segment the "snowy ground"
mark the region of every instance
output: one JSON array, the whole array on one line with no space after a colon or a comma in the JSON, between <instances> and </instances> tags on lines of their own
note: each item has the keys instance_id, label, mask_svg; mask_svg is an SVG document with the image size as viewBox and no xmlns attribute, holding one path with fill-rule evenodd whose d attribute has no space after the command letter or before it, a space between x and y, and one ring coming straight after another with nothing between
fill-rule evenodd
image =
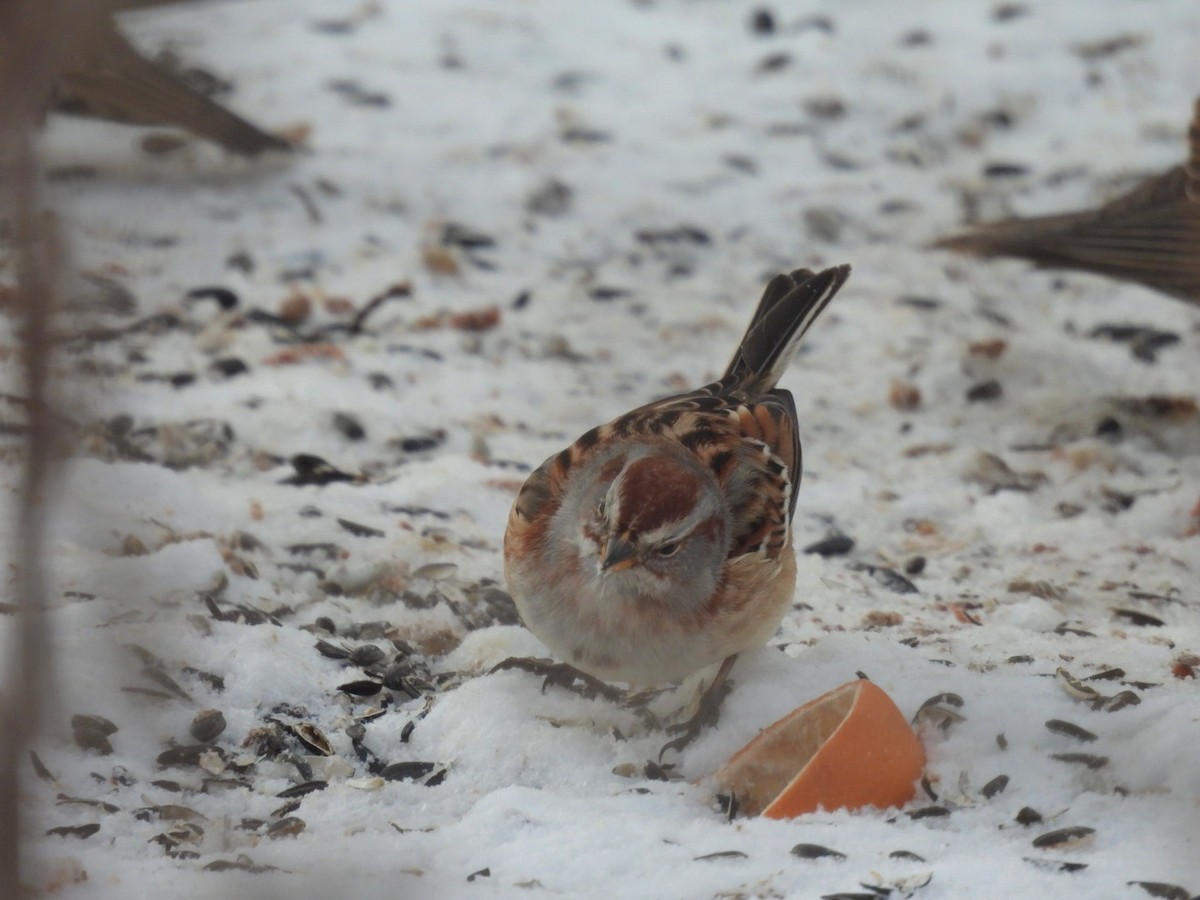
<instances>
[{"instance_id":1,"label":"snowy ground","mask_svg":"<svg viewBox=\"0 0 1200 900\"><path fill-rule=\"evenodd\" d=\"M60 703L24 784L30 888L67 897L568 896L693 897L1143 897L1153 881L1200 892L1200 686L1187 661L1200 650L1200 415L1196 414L1200 310L1129 285L950 257L922 247L967 219L1081 207L1183 158L1185 125L1196 93L1200 10L1194 1L772 3L774 33L753 29L755 4L710 0L466 2L265 0L172 6L123 20L146 49L166 46L237 83L229 103L266 127L311 127L306 154L248 165L198 142L161 157L141 151L142 131L55 119L44 138L49 195L71 236L79 311L61 361L61 412L79 425L55 500L52 624ZM504 517L525 472L594 423L720 372L767 278L779 270L844 262L855 271L784 384L796 393L807 462L795 525L799 549L839 532L855 540L849 555L801 554L796 603L773 645L741 659L720 726L684 753L666 781L645 766L664 741L627 711L550 688L523 673L484 674L505 656L543 653L499 591ZM885 688L908 716L942 691L961 696L960 721L924 726L929 786L908 809L727 822L702 778L771 720L861 671ZM1140 324L1179 336L1148 362L1095 329ZM295 455L315 455L354 479L296 485ZM228 726L202 754L188 728L199 710L220 709ZM1095 830L1087 841L1044 849L1037 837L1073 825ZM1103 694L1129 703L1093 704L1072 695L1059 669ZM75 714L101 715L117 726L104 749ZM363 698L339 688L388 673L388 688ZM10 496L20 482L15 438L0 470ZM232 311L188 292L215 286L237 295ZM789 851L803 842L845 854L805 860ZM10 391L19 392L15 353L4 353ZM344 326L391 289L356 332Z\"/></svg>"}]
</instances>

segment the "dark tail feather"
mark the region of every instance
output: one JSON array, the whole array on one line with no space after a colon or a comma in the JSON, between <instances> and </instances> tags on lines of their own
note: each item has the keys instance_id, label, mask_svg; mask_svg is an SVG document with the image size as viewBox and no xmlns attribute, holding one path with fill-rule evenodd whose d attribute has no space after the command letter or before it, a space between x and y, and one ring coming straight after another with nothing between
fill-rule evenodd
<instances>
[{"instance_id":1,"label":"dark tail feather","mask_svg":"<svg viewBox=\"0 0 1200 900\"><path fill-rule=\"evenodd\" d=\"M842 265L817 273L804 269L776 276L768 284L754 316L721 381L752 393L765 393L773 388L790 363L804 334L837 293L849 276L850 266Z\"/></svg>"},{"instance_id":2,"label":"dark tail feather","mask_svg":"<svg viewBox=\"0 0 1200 900\"><path fill-rule=\"evenodd\" d=\"M938 241L932 246L985 257L1008 256L1030 260L1038 266L1077 269L1139 283L1181 299L1200 303L1200 101L1197 102L1189 133L1189 163L1173 168L1100 207L1079 212L998 222Z\"/></svg>"}]
</instances>

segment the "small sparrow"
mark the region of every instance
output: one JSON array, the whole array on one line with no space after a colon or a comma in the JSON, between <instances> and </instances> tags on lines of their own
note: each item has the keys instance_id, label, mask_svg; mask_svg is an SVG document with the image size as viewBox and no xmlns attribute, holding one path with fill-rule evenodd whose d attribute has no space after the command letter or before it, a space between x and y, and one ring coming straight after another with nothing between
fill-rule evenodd
<instances>
[{"instance_id":1,"label":"small sparrow","mask_svg":"<svg viewBox=\"0 0 1200 900\"><path fill-rule=\"evenodd\" d=\"M1189 132L1190 160L1148 180L1131 191L1095 209L1057 215L1001 221L937 241L933 246L980 256L1013 256L1033 261L1037 266L1077 269L1139 283L1185 301L1200 304L1200 100L1197 100Z\"/></svg>"},{"instance_id":2,"label":"small sparrow","mask_svg":"<svg viewBox=\"0 0 1200 900\"><path fill-rule=\"evenodd\" d=\"M802 468L793 395L776 387L806 331L843 285L851 269L844 265L817 273L802 269L772 278L725 374L713 384L647 404L588 431L567 448L546 460L525 482L511 510L504 542L506 579L525 625L568 665L595 679L647 686L675 682L713 663L724 662L710 693L723 681L738 653L764 644L773 636L793 597L796 569L790 528Z\"/></svg>"},{"instance_id":3,"label":"small sparrow","mask_svg":"<svg viewBox=\"0 0 1200 900\"><path fill-rule=\"evenodd\" d=\"M105 15L86 34L58 74L49 101L51 110L130 124L176 126L217 143L230 152L253 156L265 151L291 151L292 145L280 137L267 133L198 91L171 70L141 55L119 31L111 15ZM158 5L149 3L134 4L127 1L122 5Z\"/></svg>"}]
</instances>

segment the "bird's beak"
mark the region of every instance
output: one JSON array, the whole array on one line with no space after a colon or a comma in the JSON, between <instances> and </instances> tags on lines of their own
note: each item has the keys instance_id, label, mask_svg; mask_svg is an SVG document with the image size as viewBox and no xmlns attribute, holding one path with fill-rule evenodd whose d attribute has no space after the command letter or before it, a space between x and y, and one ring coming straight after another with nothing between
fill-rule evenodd
<instances>
[{"instance_id":1,"label":"bird's beak","mask_svg":"<svg viewBox=\"0 0 1200 900\"><path fill-rule=\"evenodd\" d=\"M611 537L605 545L600 568L605 572L613 572L631 568L635 563L636 548L627 534Z\"/></svg>"}]
</instances>

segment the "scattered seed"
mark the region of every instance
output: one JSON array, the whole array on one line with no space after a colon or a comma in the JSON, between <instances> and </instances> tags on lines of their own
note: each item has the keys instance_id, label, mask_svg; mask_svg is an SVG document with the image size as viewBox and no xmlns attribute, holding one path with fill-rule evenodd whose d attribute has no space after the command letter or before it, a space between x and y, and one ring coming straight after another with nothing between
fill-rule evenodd
<instances>
[{"instance_id":1,"label":"scattered seed","mask_svg":"<svg viewBox=\"0 0 1200 900\"><path fill-rule=\"evenodd\" d=\"M287 837L294 837L306 830L306 823L300 818L292 816L282 818L268 826L266 833L269 838L276 839Z\"/></svg>"},{"instance_id":2,"label":"scattered seed","mask_svg":"<svg viewBox=\"0 0 1200 900\"><path fill-rule=\"evenodd\" d=\"M195 810L181 805L173 804L165 804L167 805L143 807L133 811L134 817L141 821L148 821L157 820L173 822L186 822L198 820L205 820L204 816Z\"/></svg>"},{"instance_id":3,"label":"scattered seed","mask_svg":"<svg viewBox=\"0 0 1200 900\"><path fill-rule=\"evenodd\" d=\"M316 726L309 723L298 723L290 726L290 730L306 749L315 754L323 756L332 756L335 752L322 730Z\"/></svg>"},{"instance_id":4,"label":"scattered seed","mask_svg":"<svg viewBox=\"0 0 1200 900\"><path fill-rule=\"evenodd\" d=\"M1003 395L1003 388L999 381L991 379L974 385L967 390L964 398L969 402L988 402L1000 399Z\"/></svg>"},{"instance_id":5,"label":"scattered seed","mask_svg":"<svg viewBox=\"0 0 1200 900\"><path fill-rule=\"evenodd\" d=\"M347 659L353 665L365 668L375 664L384 659L387 655L385 651L377 646L372 644L366 644L358 647L350 653Z\"/></svg>"},{"instance_id":6,"label":"scattered seed","mask_svg":"<svg viewBox=\"0 0 1200 900\"><path fill-rule=\"evenodd\" d=\"M249 366L241 359L236 357L225 357L213 361L209 368L214 372L226 378L232 378L250 372ZM181 386L194 380L194 376L190 373L181 373L181 377L176 375L173 381L174 386ZM187 381L181 384L176 380L182 377L187 377Z\"/></svg>"},{"instance_id":7,"label":"scattered seed","mask_svg":"<svg viewBox=\"0 0 1200 900\"><path fill-rule=\"evenodd\" d=\"M1191 896L1190 891L1180 886L1161 882L1135 881L1128 881L1127 885L1140 887L1152 897L1161 898L1165 900L1187 900Z\"/></svg>"},{"instance_id":8,"label":"scattered seed","mask_svg":"<svg viewBox=\"0 0 1200 900\"><path fill-rule=\"evenodd\" d=\"M958 722L964 721L965 717L954 710L963 706L963 699L958 694L946 692L935 695L924 702L912 719L912 724L928 723L945 731L952 725Z\"/></svg>"},{"instance_id":9,"label":"scattered seed","mask_svg":"<svg viewBox=\"0 0 1200 900\"><path fill-rule=\"evenodd\" d=\"M1008 746L1008 742L1006 737L1003 732L996 735L996 742L998 746L1001 750L1006 750Z\"/></svg>"},{"instance_id":10,"label":"scattered seed","mask_svg":"<svg viewBox=\"0 0 1200 900\"><path fill-rule=\"evenodd\" d=\"M379 682L368 680L356 680L338 686L338 690L353 696L364 697L368 697L376 695L383 689L384 685Z\"/></svg>"},{"instance_id":11,"label":"scattered seed","mask_svg":"<svg viewBox=\"0 0 1200 900\"><path fill-rule=\"evenodd\" d=\"M93 835L99 831L101 826L97 822L88 824L73 826L61 826L48 829L45 833L47 835L85 839Z\"/></svg>"},{"instance_id":12,"label":"scattered seed","mask_svg":"<svg viewBox=\"0 0 1200 900\"><path fill-rule=\"evenodd\" d=\"M807 554L814 554L824 557L829 557L848 554L855 546L854 539L845 534L837 533L829 536L806 546L802 551Z\"/></svg>"},{"instance_id":13,"label":"scattered seed","mask_svg":"<svg viewBox=\"0 0 1200 900\"><path fill-rule=\"evenodd\" d=\"M378 774L385 779L390 781L411 780L418 780L430 774L436 767L436 763L420 761L409 761L389 764L382 769Z\"/></svg>"},{"instance_id":14,"label":"scattered seed","mask_svg":"<svg viewBox=\"0 0 1200 900\"><path fill-rule=\"evenodd\" d=\"M202 744L194 745L181 745L170 748L160 753L156 760L159 766L166 767L192 767L200 765L200 756L211 749L223 753L220 748Z\"/></svg>"},{"instance_id":15,"label":"scattered seed","mask_svg":"<svg viewBox=\"0 0 1200 900\"><path fill-rule=\"evenodd\" d=\"M693 861L705 861L721 859L745 859L749 858L747 854L741 851L735 850L729 850L725 851L719 851L699 856L693 858Z\"/></svg>"},{"instance_id":16,"label":"scattered seed","mask_svg":"<svg viewBox=\"0 0 1200 900\"><path fill-rule=\"evenodd\" d=\"M1102 698L1093 706L1108 712L1114 712L1129 706L1138 705L1141 701L1139 696L1132 691L1126 690L1122 691L1110 698Z\"/></svg>"},{"instance_id":17,"label":"scattered seed","mask_svg":"<svg viewBox=\"0 0 1200 900\"><path fill-rule=\"evenodd\" d=\"M57 780L44 765L39 756L32 749L29 753L30 759L35 772L40 779L50 782L56 782Z\"/></svg>"},{"instance_id":18,"label":"scattered seed","mask_svg":"<svg viewBox=\"0 0 1200 900\"><path fill-rule=\"evenodd\" d=\"M1089 864L1068 861L1064 861L1023 857L1023 860L1039 868L1051 871L1065 872L1070 873L1080 871L1087 868Z\"/></svg>"},{"instance_id":19,"label":"scattered seed","mask_svg":"<svg viewBox=\"0 0 1200 900\"><path fill-rule=\"evenodd\" d=\"M225 731L227 724L224 716L221 711L214 709L206 709L198 713L194 718L189 729L192 738L200 743L209 743Z\"/></svg>"},{"instance_id":20,"label":"scattered seed","mask_svg":"<svg viewBox=\"0 0 1200 900\"><path fill-rule=\"evenodd\" d=\"M882 586L897 593L905 594L912 593L919 593L918 589L912 581L892 569L860 562L851 564L847 567L852 571L861 571L866 573Z\"/></svg>"},{"instance_id":21,"label":"scattered seed","mask_svg":"<svg viewBox=\"0 0 1200 900\"><path fill-rule=\"evenodd\" d=\"M1090 769L1098 769L1107 765L1109 761L1109 757L1085 753L1071 752L1073 753L1061 753L1051 754L1051 758L1060 761L1072 764L1080 764L1085 766Z\"/></svg>"},{"instance_id":22,"label":"scattered seed","mask_svg":"<svg viewBox=\"0 0 1200 900\"><path fill-rule=\"evenodd\" d=\"M92 730L106 736L116 733L119 729L116 725L106 718L95 715L73 715L71 721L72 728Z\"/></svg>"},{"instance_id":23,"label":"scattered seed","mask_svg":"<svg viewBox=\"0 0 1200 900\"><path fill-rule=\"evenodd\" d=\"M643 776L651 780L669 782L667 781L678 780L678 776L672 774L673 766L666 766L652 760L648 760L643 767Z\"/></svg>"},{"instance_id":24,"label":"scattered seed","mask_svg":"<svg viewBox=\"0 0 1200 900\"><path fill-rule=\"evenodd\" d=\"M218 675L200 670L190 666L183 666L181 671L193 676L207 685L215 692L220 693L224 692L225 688L224 678Z\"/></svg>"},{"instance_id":25,"label":"scattered seed","mask_svg":"<svg viewBox=\"0 0 1200 900\"><path fill-rule=\"evenodd\" d=\"M385 531L376 528L358 523L342 518L337 518L337 523L355 537L385 537Z\"/></svg>"},{"instance_id":26,"label":"scattered seed","mask_svg":"<svg viewBox=\"0 0 1200 900\"><path fill-rule=\"evenodd\" d=\"M1010 780L1008 775L1001 774L991 780L981 788L981 793L986 799L990 799L1004 791Z\"/></svg>"},{"instance_id":27,"label":"scattered seed","mask_svg":"<svg viewBox=\"0 0 1200 900\"><path fill-rule=\"evenodd\" d=\"M1141 627L1160 627L1166 625L1165 621L1154 616L1134 610L1122 608L1113 608L1112 611L1115 617L1129 621L1133 625Z\"/></svg>"},{"instance_id":28,"label":"scattered seed","mask_svg":"<svg viewBox=\"0 0 1200 900\"><path fill-rule=\"evenodd\" d=\"M1070 722L1058 719L1053 719L1045 722L1045 727L1052 732L1064 735L1083 742L1092 742L1098 739L1097 735L1085 729Z\"/></svg>"},{"instance_id":29,"label":"scattered seed","mask_svg":"<svg viewBox=\"0 0 1200 900\"><path fill-rule=\"evenodd\" d=\"M119 812L120 808L113 804L98 800L86 798L77 798L68 796L60 793L56 797L56 805L67 805L78 804L101 809L107 813L112 813Z\"/></svg>"},{"instance_id":30,"label":"scattered seed","mask_svg":"<svg viewBox=\"0 0 1200 900\"><path fill-rule=\"evenodd\" d=\"M1034 662L1034 657L1027 655L1016 655L1008 658L1007 662L1011 664L1026 664Z\"/></svg>"},{"instance_id":31,"label":"scattered seed","mask_svg":"<svg viewBox=\"0 0 1200 900\"><path fill-rule=\"evenodd\" d=\"M270 813L271 817L275 819L284 818L299 809L302 804L299 799L293 799Z\"/></svg>"},{"instance_id":32,"label":"scattered seed","mask_svg":"<svg viewBox=\"0 0 1200 900\"><path fill-rule=\"evenodd\" d=\"M308 794L323 790L328 786L328 782L321 780L313 780L294 785L279 792L275 796L281 799L292 799L302 797Z\"/></svg>"},{"instance_id":33,"label":"scattered seed","mask_svg":"<svg viewBox=\"0 0 1200 900\"><path fill-rule=\"evenodd\" d=\"M928 818L949 816L950 810L946 807L938 805L931 805L907 812L907 815L913 820Z\"/></svg>"},{"instance_id":34,"label":"scattered seed","mask_svg":"<svg viewBox=\"0 0 1200 900\"><path fill-rule=\"evenodd\" d=\"M348 659L350 655L350 651L343 647L337 646L323 640L317 640L315 647L321 655L331 659L342 660Z\"/></svg>"},{"instance_id":35,"label":"scattered seed","mask_svg":"<svg viewBox=\"0 0 1200 900\"><path fill-rule=\"evenodd\" d=\"M355 482L355 476L337 469L322 458L308 454L299 454L292 457L290 461L294 471L293 475L285 479L280 483L295 486L321 486L336 482Z\"/></svg>"},{"instance_id":36,"label":"scattered seed","mask_svg":"<svg viewBox=\"0 0 1200 900\"><path fill-rule=\"evenodd\" d=\"M209 299L214 300L224 312L236 308L239 302L238 295L230 289L219 286L206 286L189 290L184 297L189 300L200 300Z\"/></svg>"},{"instance_id":37,"label":"scattered seed","mask_svg":"<svg viewBox=\"0 0 1200 900\"><path fill-rule=\"evenodd\" d=\"M1125 670L1119 667L1113 667L1102 671L1082 679L1084 681L1109 680L1117 680L1125 677L1126 673Z\"/></svg>"},{"instance_id":38,"label":"scattered seed","mask_svg":"<svg viewBox=\"0 0 1200 900\"><path fill-rule=\"evenodd\" d=\"M118 727L109 720L101 716L89 715L73 715L71 721L75 743L82 749L95 751L103 755L108 755L112 753L113 749L108 737L118 731Z\"/></svg>"},{"instance_id":39,"label":"scattered seed","mask_svg":"<svg viewBox=\"0 0 1200 900\"><path fill-rule=\"evenodd\" d=\"M1059 848L1070 846L1077 846L1093 838L1096 829L1084 826L1070 826L1041 834L1032 841L1033 846L1040 849Z\"/></svg>"},{"instance_id":40,"label":"scattered seed","mask_svg":"<svg viewBox=\"0 0 1200 900\"><path fill-rule=\"evenodd\" d=\"M923 863L927 861L924 858L913 852L905 850L898 850L890 852L889 857L890 858Z\"/></svg>"},{"instance_id":41,"label":"scattered seed","mask_svg":"<svg viewBox=\"0 0 1200 900\"><path fill-rule=\"evenodd\" d=\"M489 866L472 873L467 876L467 881L472 882L476 880L476 878L491 877L490 867Z\"/></svg>"},{"instance_id":42,"label":"scattered seed","mask_svg":"<svg viewBox=\"0 0 1200 900\"><path fill-rule=\"evenodd\" d=\"M192 697L164 670L155 664L142 669L142 674L153 681L177 698L190 701Z\"/></svg>"},{"instance_id":43,"label":"scattered seed","mask_svg":"<svg viewBox=\"0 0 1200 900\"><path fill-rule=\"evenodd\" d=\"M1060 666L1056 673L1065 691L1076 700L1093 701L1104 699L1098 691L1076 679Z\"/></svg>"},{"instance_id":44,"label":"scattered seed","mask_svg":"<svg viewBox=\"0 0 1200 900\"><path fill-rule=\"evenodd\" d=\"M434 582L445 580L453 576L458 570L457 564L445 562L436 562L422 565L412 572L412 577L426 579Z\"/></svg>"},{"instance_id":45,"label":"scattered seed","mask_svg":"<svg viewBox=\"0 0 1200 900\"><path fill-rule=\"evenodd\" d=\"M834 859L843 860L847 858L845 854L839 851L820 845L809 843L798 843L790 850L791 854L803 859L834 858Z\"/></svg>"},{"instance_id":46,"label":"scattered seed","mask_svg":"<svg viewBox=\"0 0 1200 900\"><path fill-rule=\"evenodd\" d=\"M233 860L215 860L202 867L206 870L215 872L232 871L240 871L252 874L259 874L278 871L285 871L278 867L266 864L256 864L247 855L241 854Z\"/></svg>"},{"instance_id":47,"label":"scattered seed","mask_svg":"<svg viewBox=\"0 0 1200 900\"><path fill-rule=\"evenodd\" d=\"M1038 823L1043 820L1043 816L1036 810L1027 806L1018 811L1015 817L1015 821L1022 825L1026 826Z\"/></svg>"},{"instance_id":48,"label":"scattered seed","mask_svg":"<svg viewBox=\"0 0 1200 900\"><path fill-rule=\"evenodd\" d=\"M1095 634L1085 629L1074 627L1065 622L1060 624L1054 629L1054 633L1060 635L1070 635L1082 637L1095 637Z\"/></svg>"},{"instance_id":49,"label":"scattered seed","mask_svg":"<svg viewBox=\"0 0 1200 900\"><path fill-rule=\"evenodd\" d=\"M332 421L333 427L349 441L359 441L365 439L366 431L360 420L355 416L347 413L340 412L333 414Z\"/></svg>"},{"instance_id":50,"label":"scattered seed","mask_svg":"<svg viewBox=\"0 0 1200 900\"><path fill-rule=\"evenodd\" d=\"M775 19L770 9L766 8L758 8L753 11L751 17L749 25L751 32L756 35L765 36L775 33L776 27Z\"/></svg>"}]
</instances>

